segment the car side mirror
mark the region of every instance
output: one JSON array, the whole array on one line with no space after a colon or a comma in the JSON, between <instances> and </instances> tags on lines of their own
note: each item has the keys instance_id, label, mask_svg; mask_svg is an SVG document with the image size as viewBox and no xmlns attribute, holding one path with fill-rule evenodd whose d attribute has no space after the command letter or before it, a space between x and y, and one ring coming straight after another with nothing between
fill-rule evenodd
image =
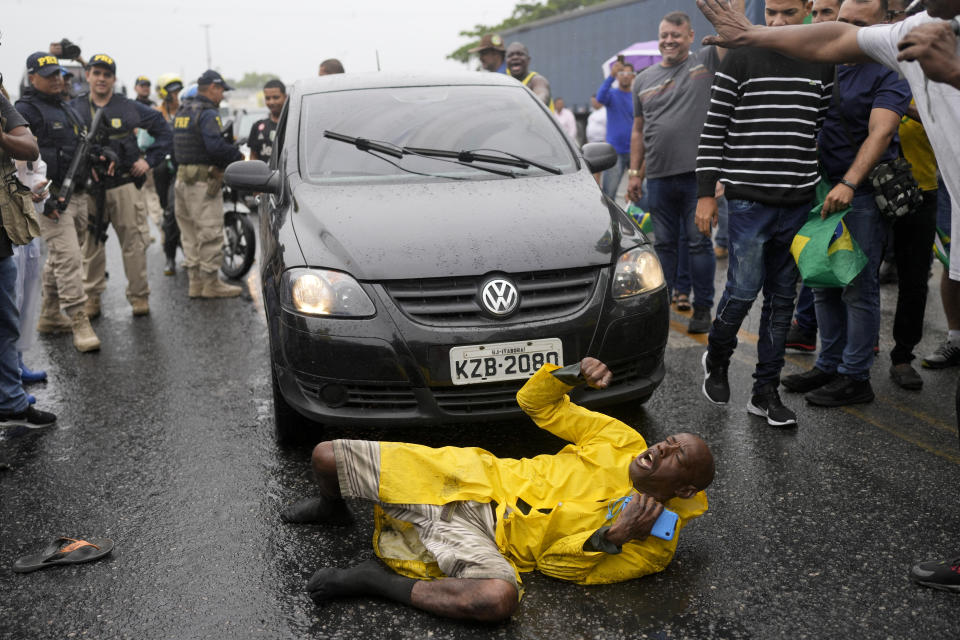
<instances>
[{"instance_id":1,"label":"car side mirror","mask_svg":"<svg viewBox=\"0 0 960 640\"><path fill-rule=\"evenodd\" d=\"M598 173L611 168L617 164L618 160L618 156L616 151L610 143L602 142L596 142L583 145L582 152L585 161L591 173Z\"/></svg>"},{"instance_id":2,"label":"car side mirror","mask_svg":"<svg viewBox=\"0 0 960 640\"><path fill-rule=\"evenodd\" d=\"M235 189L276 194L280 193L280 173L276 170L271 170L263 160L251 160L249 161L237 161L230 164L225 171L224 180L227 185Z\"/></svg>"}]
</instances>

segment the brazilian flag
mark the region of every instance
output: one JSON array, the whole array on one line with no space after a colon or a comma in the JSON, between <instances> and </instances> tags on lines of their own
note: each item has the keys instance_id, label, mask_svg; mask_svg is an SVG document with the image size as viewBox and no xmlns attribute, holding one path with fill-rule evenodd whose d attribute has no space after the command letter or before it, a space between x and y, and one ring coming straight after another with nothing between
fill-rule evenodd
<instances>
[{"instance_id":1,"label":"brazilian flag","mask_svg":"<svg viewBox=\"0 0 960 640\"><path fill-rule=\"evenodd\" d=\"M945 232L939 227L937 227L933 246L934 255L938 258L945 268L949 270L950 262L950 243L951 239L949 234Z\"/></svg>"},{"instance_id":2,"label":"brazilian flag","mask_svg":"<svg viewBox=\"0 0 960 640\"><path fill-rule=\"evenodd\" d=\"M820 219L822 204L811 210L808 220L793 239L791 250L805 285L814 288L833 288L846 286L857 276L869 260L852 237L842 218L849 212L849 208L832 214L825 219Z\"/></svg>"},{"instance_id":3,"label":"brazilian flag","mask_svg":"<svg viewBox=\"0 0 960 640\"><path fill-rule=\"evenodd\" d=\"M645 211L634 203L630 203L627 212L635 221L643 232L650 235L653 231L653 227L651 213Z\"/></svg>"}]
</instances>

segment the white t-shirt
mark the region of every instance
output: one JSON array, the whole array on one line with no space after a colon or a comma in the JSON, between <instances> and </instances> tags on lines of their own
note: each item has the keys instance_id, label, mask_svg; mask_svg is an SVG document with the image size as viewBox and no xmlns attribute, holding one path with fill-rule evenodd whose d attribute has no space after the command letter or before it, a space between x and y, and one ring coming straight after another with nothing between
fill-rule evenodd
<instances>
[{"instance_id":1,"label":"white t-shirt","mask_svg":"<svg viewBox=\"0 0 960 640\"><path fill-rule=\"evenodd\" d=\"M605 142L606 138L606 108L602 106L595 110L588 116L586 128L586 138L587 142Z\"/></svg>"},{"instance_id":2,"label":"white t-shirt","mask_svg":"<svg viewBox=\"0 0 960 640\"><path fill-rule=\"evenodd\" d=\"M908 81L929 140L934 150L940 171L952 200L951 235L960 234L960 90L949 85L928 80L918 62L899 62L897 44L909 31L921 24L941 21L923 12L898 23L868 27L859 30L857 38L860 49L867 55L878 62L898 72ZM960 280L960 241L951 242L950 275L951 280ZM960 57L960 40L956 54Z\"/></svg>"},{"instance_id":3,"label":"white t-shirt","mask_svg":"<svg viewBox=\"0 0 960 640\"><path fill-rule=\"evenodd\" d=\"M563 111L554 114L561 127L572 139L576 140L577 128L575 117L572 111L568 108L564 108Z\"/></svg>"}]
</instances>

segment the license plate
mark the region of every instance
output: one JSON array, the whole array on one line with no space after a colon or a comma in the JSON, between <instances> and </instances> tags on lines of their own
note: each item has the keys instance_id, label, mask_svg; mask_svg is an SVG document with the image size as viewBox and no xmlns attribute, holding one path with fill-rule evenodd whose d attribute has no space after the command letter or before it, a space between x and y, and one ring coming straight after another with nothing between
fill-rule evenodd
<instances>
[{"instance_id":1,"label":"license plate","mask_svg":"<svg viewBox=\"0 0 960 640\"><path fill-rule=\"evenodd\" d=\"M456 385L530 378L545 362L563 366L563 351L561 338L547 338L535 340L453 347L450 351L450 363L451 381Z\"/></svg>"}]
</instances>

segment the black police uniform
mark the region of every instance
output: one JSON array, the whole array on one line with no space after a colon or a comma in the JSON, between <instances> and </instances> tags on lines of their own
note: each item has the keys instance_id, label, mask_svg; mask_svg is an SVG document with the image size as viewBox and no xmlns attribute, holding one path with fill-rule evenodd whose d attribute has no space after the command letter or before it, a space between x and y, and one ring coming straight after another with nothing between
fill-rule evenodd
<instances>
[{"instance_id":1,"label":"black police uniform","mask_svg":"<svg viewBox=\"0 0 960 640\"><path fill-rule=\"evenodd\" d=\"M192 165L216 166L223 169L233 161L243 160L243 155L236 147L224 140L221 134L222 129L217 106L205 96L200 95L182 103L174 119L174 157L179 166Z\"/></svg>"},{"instance_id":2,"label":"black police uniform","mask_svg":"<svg viewBox=\"0 0 960 640\"><path fill-rule=\"evenodd\" d=\"M47 177L51 182L52 193L56 194L64 179L68 170L84 127L82 118L72 106L63 100L60 95L50 95L30 89L15 103L16 108L26 121L37 140L42 160L47 164ZM85 182L82 176L77 176L77 191L81 191Z\"/></svg>"},{"instance_id":3,"label":"black police uniform","mask_svg":"<svg viewBox=\"0 0 960 640\"><path fill-rule=\"evenodd\" d=\"M250 131L247 143L252 152L256 153L259 159L269 164L272 154L274 141L276 136L277 124L269 117L254 123Z\"/></svg>"}]
</instances>

